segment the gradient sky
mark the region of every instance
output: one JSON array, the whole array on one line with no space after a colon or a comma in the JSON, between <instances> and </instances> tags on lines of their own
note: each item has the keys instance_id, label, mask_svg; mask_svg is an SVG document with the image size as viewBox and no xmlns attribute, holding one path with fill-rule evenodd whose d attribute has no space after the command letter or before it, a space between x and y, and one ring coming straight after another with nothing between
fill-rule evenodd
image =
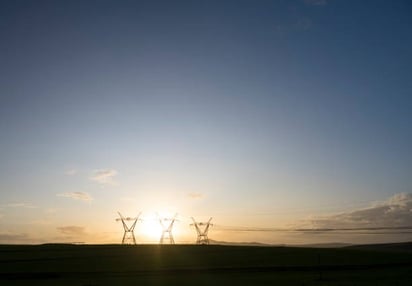
<instances>
[{"instance_id":1,"label":"gradient sky","mask_svg":"<svg viewBox=\"0 0 412 286\"><path fill-rule=\"evenodd\" d=\"M226 1L18 1L0 1L0 243L29 243L65 241L118 242L122 233L121 225L115 222L116 210L133 217L141 210L146 221L139 224L138 240L145 242L156 241L154 214L169 215L179 212L176 242L193 241L194 231L188 227L190 215L203 220L213 215L215 224L210 236L218 240L257 241L276 243L355 242L412 239L412 234L396 234L384 235L279 233L265 228L328 227L369 227L404 226L412 224L412 119L412 5L410 1L348 0Z\"/></svg>"}]
</instances>

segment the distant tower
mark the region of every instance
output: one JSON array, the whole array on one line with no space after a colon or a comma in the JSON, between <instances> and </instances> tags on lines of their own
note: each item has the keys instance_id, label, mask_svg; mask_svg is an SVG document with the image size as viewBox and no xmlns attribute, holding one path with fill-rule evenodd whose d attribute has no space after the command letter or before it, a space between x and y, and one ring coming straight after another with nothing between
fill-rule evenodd
<instances>
[{"instance_id":1,"label":"distant tower","mask_svg":"<svg viewBox=\"0 0 412 286\"><path fill-rule=\"evenodd\" d=\"M129 217L124 218L120 212L118 212L120 218L117 218L116 221L121 221L124 229L124 233L122 241L122 244L136 244L136 241L134 233L134 229L139 218L141 214L140 212L137 217L133 218ZM128 221L132 221L132 222L131 226L128 226L126 222Z\"/></svg>"},{"instance_id":2,"label":"distant tower","mask_svg":"<svg viewBox=\"0 0 412 286\"><path fill-rule=\"evenodd\" d=\"M206 222L196 222L194 218L192 216L193 224L191 224L191 226L195 226L195 228L197 232L197 237L196 244L209 244L208 232L211 225L212 226L214 224L211 224L212 217Z\"/></svg>"},{"instance_id":3,"label":"distant tower","mask_svg":"<svg viewBox=\"0 0 412 286\"><path fill-rule=\"evenodd\" d=\"M172 232L173 227L175 220L176 222L177 213L176 213L173 218L160 218L159 216L159 221L162 227L162 233L159 244L163 244L165 240L169 240L170 245L171 244L175 244L175 243Z\"/></svg>"}]
</instances>

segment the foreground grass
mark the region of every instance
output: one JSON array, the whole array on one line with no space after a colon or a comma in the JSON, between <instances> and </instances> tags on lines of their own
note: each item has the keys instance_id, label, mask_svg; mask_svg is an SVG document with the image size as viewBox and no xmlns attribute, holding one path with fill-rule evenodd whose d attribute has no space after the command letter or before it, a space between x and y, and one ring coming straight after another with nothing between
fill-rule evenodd
<instances>
[{"instance_id":1,"label":"foreground grass","mask_svg":"<svg viewBox=\"0 0 412 286\"><path fill-rule=\"evenodd\" d=\"M130 246L112 245L41 245L37 246L0 246L0 285L133 285L211 285L282 285L412 285L412 254L405 252L380 251L356 249L331 249L272 247L175 245L171 246L147 245Z\"/></svg>"}]
</instances>

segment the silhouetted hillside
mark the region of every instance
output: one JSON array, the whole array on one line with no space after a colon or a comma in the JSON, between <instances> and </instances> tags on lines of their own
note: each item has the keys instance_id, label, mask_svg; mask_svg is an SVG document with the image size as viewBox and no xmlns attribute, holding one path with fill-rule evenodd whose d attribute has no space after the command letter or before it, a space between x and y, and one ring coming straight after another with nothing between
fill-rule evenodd
<instances>
[{"instance_id":1,"label":"silhouetted hillside","mask_svg":"<svg viewBox=\"0 0 412 286\"><path fill-rule=\"evenodd\" d=\"M354 245L346 247L346 248L355 249L367 250L378 251L401 252L405 252L412 253L412 242L407 242L403 243L394 243L378 244L358 245Z\"/></svg>"}]
</instances>

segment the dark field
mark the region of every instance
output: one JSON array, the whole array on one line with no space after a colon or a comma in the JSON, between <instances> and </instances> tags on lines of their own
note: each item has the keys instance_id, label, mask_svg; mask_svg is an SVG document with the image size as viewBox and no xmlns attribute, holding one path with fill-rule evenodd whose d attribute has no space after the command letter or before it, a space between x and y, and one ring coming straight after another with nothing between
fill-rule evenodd
<instances>
[{"instance_id":1,"label":"dark field","mask_svg":"<svg viewBox=\"0 0 412 286\"><path fill-rule=\"evenodd\" d=\"M374 249L352 248L330 249L274 247L224 246L213 245L207 246L185 245L164 246L154 245L127 246L113 245L50 245L28 246L4 246L0 247L0 285L167 285L308 285L412 285L412 252L408 251L409 245L405 245L405 250L387 247L382 250L378 247Z\"/></svg>"}]
</instances>

